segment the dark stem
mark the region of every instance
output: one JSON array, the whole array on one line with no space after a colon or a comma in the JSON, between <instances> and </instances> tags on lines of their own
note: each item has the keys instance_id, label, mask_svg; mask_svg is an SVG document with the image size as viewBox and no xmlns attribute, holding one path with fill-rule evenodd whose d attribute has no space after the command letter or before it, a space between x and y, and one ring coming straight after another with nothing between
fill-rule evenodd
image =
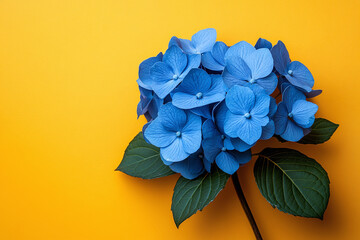
<instances>
[{"instance_id":1,"label":"dark stem","mask_svg":"<svg viewBox=\"0 0 360 240\"><path fill-rule=\"evenodd\" d=\"M239 199L247 217L250 223L254 233L257 240L262 240L262 237L256 223L254 218L249 207L244 195L243 191L241 187L237 173L235 172L232 176L232 180Z\"/></svg>"}]
</instances>

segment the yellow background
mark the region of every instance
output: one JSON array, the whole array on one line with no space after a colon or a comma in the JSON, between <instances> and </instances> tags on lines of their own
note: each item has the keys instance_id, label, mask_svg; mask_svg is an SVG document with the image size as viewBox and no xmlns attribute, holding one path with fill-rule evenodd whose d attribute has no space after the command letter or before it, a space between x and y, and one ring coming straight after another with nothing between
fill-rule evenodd
<instances>
[{"instance_id":1,"label":"yellow background","mask_svg":"<svg viewBox=\"0 0 360 240\"><path fill-rule=\"evenodd\" d=\"M179 1L85 0L0 0L0 239L252 239L252 232L230 182L214 202L182 224L178 230L173 222L170 208L173 188L178 176L154 180L141 180L114 171L121 159L128 142L139 132L145 120L136 120L136 107L139 97L136 82L139 62L165 50L171 35L187 38L200 29L213 26L218 32L218 39L231 45L242 39L254 44L259 36L274 42L280 39L286 43L292 59L305 63L312 72L316 80L315 87L323 89L323 94L314 100L320 107L318 114L341 125L329 143L316 146L281 145L275 141L263 142L254 150L258 151L266 145L277 146L291 146L318 160L327 171L331 180L331 197L324 221L294 217L272 208L261 195L255 184L252 172L254 161L239 170L243 187L254 215L265 239L359 239L360 235L360 173L359 143L360 65L360 0L288 1L239 0L225 1L183 0Z\"/></svg>"}]
</instances>

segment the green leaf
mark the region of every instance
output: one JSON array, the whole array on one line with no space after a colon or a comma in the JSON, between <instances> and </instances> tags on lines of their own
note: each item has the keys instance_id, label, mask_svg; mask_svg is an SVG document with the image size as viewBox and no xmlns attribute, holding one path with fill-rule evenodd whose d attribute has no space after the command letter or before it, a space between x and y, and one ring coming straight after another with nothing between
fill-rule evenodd
<instances>
[{"instance_id":1,"label":"green leaf","mask_svg":"<svg viewBox=\"0 0 360 240\"><path fill-rule=\"evenodd\" d=\"M185 220L194 214L199 210L201 210L212 201L217 195L225 186L228 179L230 175L227 174L218 169L214 169L212 173L203 175L193 180L189 180L182 177L180 177L174 189L174 194L173 196L171 209L173 213L174 220L177 227Z\"/></svg>"},{"instance_id":2,"label":"green leaf","mask_svg":"<svg viewBox=\"0 0 360 240\"><path fill-rule=\"evenodd\" d=\"M160 157L160 149L146 142L141 131L130 143L125 151L124 156L122 161L116 170L121 171L131 176L137 177L145 179L150 179L162 177L170 175L174 173L169 167L164 164Z\"/></svg>"},{"instance_id":3,"label":"green leaf","mask_svg":"<svg viewBox=\"0 0 360 240\"><path fill-rule=\"evenodd\" d=\"M328 203L329 197L329 179L327 173L316 161L293 149L281 148L266 148L260 153L254 167L254 173L256 182L262 194L272 206L277 208L282 211L297 216L309 217L322 219Z\"/></svg>"},{"instance_id":4,"label":"green leaf","mask_svg":"<svg viewBox=\"0 0 360 240\"><path fill-rule=\"evenodd\" d=\"M329 140L333 134L339 126L338 124L333 123L328 120L321 118L316 118L314 123L312 127L311 128L311 132L300 140L299 143L306 144L318 144L323 143Z\"/></svg>"}]
</instances>

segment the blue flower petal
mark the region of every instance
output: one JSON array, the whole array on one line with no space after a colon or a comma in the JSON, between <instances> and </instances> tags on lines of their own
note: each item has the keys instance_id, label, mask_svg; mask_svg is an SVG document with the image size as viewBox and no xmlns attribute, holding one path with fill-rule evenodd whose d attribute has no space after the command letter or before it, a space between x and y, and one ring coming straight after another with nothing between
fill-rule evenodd
<instances>
[{"instance_id":1,"label":"blue flower petal","mask_svg":"<svg viewBox=\"0 0 360 240\"><path fill-rule=\"evenodd\" d=\"M256 141L260 139L262 132L262 127L258 122L251 119L244 119L246 120L242 121L241 127L237 129L237 137L238 137L244 141L246 143L250 145L255 143Z\"/></svg>"},{"instance_id":2,"label":"blue flower petal","mask_svg":"<svg viewBox=\"0 0 360 240\"><path fill-rule=\"evenodd\" d=\"M278 41L278 42L271 50L272 56L274 60L274 64L275 68L280 74L285 75L287 74L287 69L288 63L289 65L291 61L289 55L289 54L283 42L282 41Z\"/></svg>"},{"instance_id":3,"label":"blue flower petal","mask_svg":"<svg viewBox=\"0 0 360 240\"><path fill-rule=\"evenodd\" d=\"M182 139L177 137L170 145L166 147L160 148L160 153L162 157L165 161L172 162L178 162L182 161L187 158L190 154L186 152L185 152L182 140L180 140Z\"/></svg>"},{"instance_id":4,"label":"blue flower petal","mask_svg":"<svg viewBox=\"0 0 360 240\"><path fill-rule=\"evenodd\" d=\"M274 116L275 130L275 134L280 135L285 131L287 125L288 117L288 112L286 106L284 102L280 102L277 108L277 110Z\"/></svg>"},{"instance_id":5,"label":"blue flower petal","mask_svg":"<svg viewBox=\"0 0 360 240\"><path fill-rule=\"evenodd\" d=\"M149 140L146 138L145 134L144 134L147 128L153 120L151 120L145 124L144 125L142 128L143 135L144 139L146 142L151 144Z\"/></svg>"},{"instance_id":6,"label":"blue flower petal","mask_svg":"<svg viewBox=\"0 0 360 240\"><path fill-rule=\"evenodd\" d=\"M234 149L235 149L240 152L244 152L248 150L255 145L253 144L249 145L239 138L231 138L231 141L234 147Z\"/></svg>"},{"instance_id":7,"label":"blue flower petal","mask_svg":"<svg viewBox=\"0 0 360 240\"><path fill-rule=\"evenodd\" d=\"M200 69L192 69L187 75L184 79L180 85L177 90L177 92L182 92L194 95L198 93L198 92L202 92L202 93L206 92L210 89L212 80L210 76L204 70Z\"/></svg>"},{"instance_id":8,"label":"blue flower petal","mask_svg":"<svg viewBox=\"0 0 360 240\"><path fill-rule=\"evenodd\" d=\"M151 86L144 83L142 81L139 77L136 81L138 83L139 87L141 87L148 90L152 90L152 87Z\"/></svg>"},{"instance_id":9,"label":"blue flower petal","mask_svg":"<svg viewBox=\"0 0 360 240\"><path fill-rule=\"evenodd\" d=\"M292 110L293 120L299 125L305 128L311 127L313 123L313 118L318 109L317 105L311 102L309 102L305 100L299 100L294 103Z\"/></svg>"},{"instance_id":10,"label":"blue flower petal","mask_svg":"<svg viewBox=\"0 0 360 240\"><path fill-rule=\"evenodd\" d=\"M240 58L245 59L245 58L256 50L252 45L244 41L240 41L242 42L237 43L229 48L226 53L225 56L225 61L227 65L228 63L228 61L232 61L235 58Z\"/></svg>"},{"instance_id":11,"label":"blue flower petal","mask_svg":"<svg viewBox=\"0 0 360 240\"><path fill-rule=\"evenodd\" d=\"M201 58L201 62L204 67L211 70L216 71L222 71L224 69L224 65L222 65L218 62L216 61L211 52L206 52L202 54Z\"/></svg>"},{"instance_id":12,"label":"blue flower petal","mask_svg":"<svg viewBox=\"0 0 360 240\"><path fill-rule=\"evenodd\" d=\"M155 95L150 102L148 106L147 110L151 118L154 119L157 117L160 107L163 105L164 101Z\"/></svg>"},{"instance_id":13,"label":"blue flower petal","mask_svg":"<svg viewBox=\"0 0 360 240\"><path fill-rule=\"evenodd\" d=\"M232 143L231 138L227 137L225 137L224 141L223 139L224 147L228 150L234 150L235 148L233 144Z\"/></svg>"},{"instance_id":14,"label":"blue flower petal","mask_svg":"<svg viewBox=\"0 0 360 240\"><path fill-rule=\"evenodd\" d=\"M174 45L180 47L185 53L190 54L195 54L196 52L195 47L194 49L193 45L190 40L184 39L180 39L174 36L173 36L170 41L169 44L169 48Z\"/></svg>"},{"instance_id":15,"label":"blue flower petal","mask_svg":"<svg viewBox=\"0 0 360 240\"><path fill-rule=\"evenodd\" d=\"M212 112L214 105L215 104L208 104L210 105L206 105L201 107L191 109L190 111L195 114L199 116L203 117L207 119L211 119L212 117Z\"/></svg>"},{"instance_id":16,"label":"blue flower petal","mask_svg":"<svg viewBox=\"0 0 360 240\"><path fill-rule=\"evenodd\" d=\"M310 129L313 124L315 120L315 116L313 116L309 118L308 122L307 122L304 124L300 124L296 122L297 124L298 125L303 128L305 136L307 133L305 135L305 131L306 133L308 129Z\"/></svg>"},{"instance_id":17,"label":"blue flower petal","mask_svg":"<svg viewBox=\"0 0 360 240\"><path fill-rule=\"evenodd\" d=\"M148 90L139 86L140 96L140 101L137 106L137 115L138 117L141 115L145 114L148 110L148 108L153 98L153 92L150 90Z\"/></svg>"},{"instance_id":18,"label":"blue flower petal","mask_svg":"<svg viewBox=\"0 0 360 240\"><path fill-rule=\"evenodd\" d=\"M204 152L205 157L208 161L213 162L218 154L221 152L221 149L223 146L221 138L215 137L217 138L207 138L202 141L202 145Z\"/></svg>"},{"instance_id":19,"label":"blue flower petal","mask_svg":"<svg viewBox=\"0 0 360 240\"><path fill-rule=\"evenodd\" d=\"M272 47L271 41L270 43L269 41L265 39L259 38L256 44L255 43L255 48L258 49L262 48L266 48L270 50Z\"/></svg>"},{"instance_id":20,"label":"blue flower petal","mask_svg":"<svg viewBox=\"0 0 360 240\"><path fill-rule=\"evenodd\" d=\"M160 148L169 146L176 138L176 136L175 132L168 131L163 125L158 118L154 120L153 120L146 129L144 133L145 138L152 144Z\"/></svg>"},{"instance_id":21,"label":"blue flower petal","mask_svg":"<svg viewBox=\"0 0 360 240\"><path fill-rule=\"evenodd\" d=\"M253 91L255 95L262 95L260 94L266 95L270 95L266 93L268 92L266 91L265 90L265 89L259 85L257 84L252 84L248 82L247 81L245 85L242 86L245 86L249 88Z\"/></svg>"},{"instance_id":22,"label":"blue flower petal","mask_svg":"<svg viewBox=\"0 0 360 240\"><path fill-rule=\"evenodd\" d=\"M265 140L269 139L274 135L275 131L275 125L273 120L271 120L267 125L262 128L262 134L260 138L261 140Z\"/></svg>"},{"instance_id":23,"label":"blue flower petal","mask_svg":"<svg viewBox=\"0 0 360 240\"><path fill-rule=\"evenodd\" d=\"M160 157L164 164L168 166L174 163L172 162L166 161L160 154Z\"/></svg>"},{"instance_id":24,"label":"blue flower petal","mask_svg":"<svg viewBox=\"0 0 360 240\"><path fill-rule=\"evenodd\" d=\"M297 61L292 61L288 66L288 73L285 75L289 82L294 85L305 90L305 91L309 92L311 91L314 84L314 79L311 73L306 66L301 63Z\"/></svg>"},{"instance_id":25,"label":"blue flower petal","mask_svg":"<svg viewBox=\"0 0 360 240\"><path fill-rule=\"evenodd\" d=\"M224 131L229 137L234 138L240 137L238 134L238 130L244 126L245 124L246 119L244 116L240 115L233 114L231 111L227 111L226 116L224 123Z\"/></svg>"},{"instance_id":26,"label":"blue flower petal","mask_svg":"<svg viewBox=\"0 0 360 240\"><path fill-rule=\"evenodd\" d=\"M321 94L322 92L322 90L313 90L310 92L304 92L304 93L307 99L308 98L312 98L317 96Z\"/></svg>"},{"instance_id":27,"label":"blue flower petal","mask_svg":"<svg viewBox=\"0 0 360 240\"><path fill-rule=\"evenodd\" d=\"M262 127L266 126L270 120L268 116L262 116L252 115L251 117L251 121L255 123L253 124L256 124Z\"/></svg>"},{"instance_id":28,"label":"blue flower petal","mask_svg":"<svg viewBox=\"0 0 360 240\"><path fill-rule=\"evenodd\" d=\"M304 130L303 128L304 136L305 136L311 132L311 128L305 128ZM315 119L315 118L314 117L314 119Z\"/></svg>"},{"instance_id":29,"label":"blue flower petal","mask_svg":"<svg viewBox=\"0 0 360 240\"><path fill-rule=\"evenodd\" d=\"M176 86L180 83L182 79L178 79L177 81L171 80L162 84L155 85L154 83L153 88L153 89L157 96L162 99L165 99L171 91L175 89Z\"/></svg>"},{"instance_id":30,"label":"blue flower petal","mask_svg":"<svg viewBox=\"0 0 360 240\"><path fill-rule=\"evenodd\" d=\"M180 162L176 162L170 165L169 168L175 172L180 173L183 177L191 180L199 176L203 173L205 169L204 168L203 159L198 156L201 153L195 153L191 155L186 159Z\"/></svg>"},{"instance_id":31,"label":"blue flower petal","mask_svg":"<svg viewBox=\"0 0 360 240\"><path fill-rule=\"evenodd\" d=\"M205 121L202 126L202 131L203 137L204 139L211 138L217 138L221 137L221 135L217 129L214 123L211 119L209 119Z\"/></svg>"},{"instance_id":32,"label":"blue flower petal","mask_svg":"<svg viewBox=\"0 0 360 240\"><path fill-rule=\"evenodd\" d=\"M173 97L173 104L179 108L184 109L191 109L201 107L212 103L219 102L225 98L225 88L222 81L221 76L215 77L215 75L209 76L204 70L200 69L192 69L189 73L185 78L174 94Z\"/></svg>"},{"instance_id":33,"label":"blue flower petal","mask_svg":"<svg viewBox=\"0 0 360 240\"><path fill-rule=\"evenodd\" d=\"M211 86L207 94L209 95L220 94L223 96L223 100L225 98L226 88L226 87L223 80L222 76L217 74L212 74L210 75L211 79Z\"/></svg>"},{"instance_id":34,"label":"blue flower petal","mask_svg":"<svg viewBox=\"0 0 360 240\"><path fill-rule=\"evenodd\" d=\"M275 73L272 72L271 74L264 78L257 79L256 82L259 85L266 90L267 94L272 94L276 88L278 84L278 79Z\"/></svg>"},{"instance_id":35,"label":"blue flower petal","mask_svg":"<svg viewBox=\"0 0 360 240\"><path fill-rule=\"evenodd\" d=\"M152 87L154 91L159 97L163 99L164 98L178 85L181 80L182 79L173 80L174 73L171 67L167 64L163 62L158 62L152 66L150 70L151 74L153 80Z\"/></svg>"},{"instance_id":36,"label":"blue flower petal","mask_svg":"<svg viewBox=\"0 0 360 240\"><path fill-rule=\"evenodd\" d=\"M191 113L187 113L187 122L186 124L181 131L181 137L180 137L183 143L184 151L190 154L194 153L195 152L200 148L202 136L201 131L202 124L201 117Z\"/></svg>"},{"instance_id":37,"label":"blue flower petal","mask_svg":"<svg viewBox=\"0 0 360 240\"><path fill-rule=\"evenodd\" d=\"M185 125L187 120L187 116L185 112L184 111L177 108L170 103L168 103L160 107L157 120L158 119L159 119L164 127L169 131L176 132L176 131L180 131Z\"/></svg>"},{"instance_id":38,"label":"blue flower petal","mask_svg":"<svg viewBox=\"0 0 360 240\"><path fill-rule=\"evenodd\" d=\"M295 124L293 121L289 120L287 123L286 128L283 134L281 134L281 137L286 140L296 142L300 140L304 135L303 129Z\"/></svg>"},{"instance_id":39,"label":"blue flower petal","mask_svg":"<svg viewBox=\"0 0 360 240\"><path fill-rule=\"evenodd\" d=\"M267 76L272 72L273 68L273 59L271 54L269 50L265 48L261 48L253 52L244 58L245 61L248 67L251 69L252 79L256 79L263 78Z\"/></svg>"},{"instance_id":40,"label":"blue flower petal","mask_svg":"<svg viewBox=\"0 0 360 240\"><path fill-rule=\"evenodd\" d=\"M240 165L236 160L234 156L227 152L221 152L221 153L217 155L216 160L215 160L217 165L220 169L226 173L231 175L235 173L238 169Z\"/></svg>"},{"instance_id":41,"label":"blue flower petal","mask_svg":"<svg viewBox=\"0 0 360 240\"><path fill-rule=\"evenodd\" d=\"M201 57L202 56L193 54L194 55L187 55L187 63L188 63L185 69L180 76L180 78L184 79L191 69L198 68L200 64L201 60Z\"/></svg>"},{"instance_id":42,"label":"blue flower petal","mask_svg":"<svg viewBox=\"0 0 360 240\"><path fill-rule=\"evenodd\" d=\"M213 57L215 58L215 60L223 66L225 65L225 55L227 51L229 48L226 44L220 41L219 41L217 42L216 42L211 52Z\"/></svg>"},{"instance_id":43,"label":"blue flower petal","mask_svg":"<svg viewBox=\"0 0 360 240\"><path fill-rule=\"evenodd\" d=\"M222 101L214 107L213 115L213 119L216 125L221 133L224 134L224 123L226 118L226 114L228 110L228 109L226 106L226 105L225 101Z\"/></svg>"},{"instance_id":44,"label":"blue flower petal","mask_svg":"<svg viewBox=\"0 0 360 240\"><path fill-rule=\"evenodd\" d=\"M299 90L292 86L288 86L284 91L282 97L285 104L288 112L292 112L292 108L295 102L299 100L306 100L306 98L304 94Z\"/></svg>"},{"instance_id":45,"label":"blue flower petal","mask_svg":"<svg viewBox=\"0 0 360 240\"><path fill-rule=\"evenodd\" d=\"M157 62L161 61L163 56L164 55L160 52L156 57L151 57L143 61L139 66L139 78L138 83L143 87L148 89L151 90L152 79L150 73L150 68Z\"/></svg>"},{"instance_id":46,"label":"blue flower petal","mask_svg":"<svg viewBox=\"0 0 360 240\"><path fill-rule=\"evenodd\" d=\"M187 58L186 54L182 52L182 51L179 47L175 46L172 46L166 51L163 58L163 62L167 63L173 70L174 76L175 74L178 78L184 70L187 65Z\"/></svg>"},{"instance_id":47,"label":"blue flower petal","mask_svg":"<svg viewBox=\"0 0 360 240\"><path fill-rule=\"evenodd\" d=\"M270 103L270 96L263 94L259 95L257 95L256 98L255 104L253 108L250 112L251 116L254 116L263 117L267 115L268 115L269 111Z\"/></svg>"},{"instance_id":48,"label":"blue flower petal","mask_svg":"<svg viewBox=\"0 0 360 240\"><path fill-rule=\"evenodd\" d=\"M229 151L231 155L235 158L238 163L242 165L250 161L252 157L251 150L248 150L244 152L233 151Z\"/></svg>"},{"instance_id":49,"label":"blue flower petal","mask_svg":"<svg viewBox=\"0 0 360 240\"><path fill-rule=\"evenodd\" d=\"M238 56L237 57L233 57L230 59L226 61L226 68L229 73L235 78L241 80L251 80L251 70L247 64L244 60L244 59ZM226 83L228 82L224 82L229 86L227 87L231 87ZM231 48L228 50L229 51Z\"/></svg>"},{"instance_id":50,"label":"blue flower petal","mask_svg":"<svg viewBox=\"0 0 360 240\"><path fill-rule=\"evenodd\" d=\"M223 80L227 87L230 88L235 85L243 85L248 82L246 81L248 80L241 80L232 75L227 68L228 67L225 67L223 72L222 75Z\"/></svg>"},{"instance_id":51,"label":"blue flower petal","mask_svg":"<svg viewBox=\"0 0 360 240\"><path fill-rule=\"evenodd\" d=\"M162 84L172 79L175 74L173 71L173 69L167 63L161 62L157 62L150 68L150 72L152 79L151 85L152 84Z\"/></svg>"},{"instance_id":52,"label":"blue flower petal","mask_svg":"<svg viewBox=\"0 0 360 240\"><path fill-rule=\"evenodd\" d=\"M204 29L199 31L192 36L192 43L195 49L196 49L196 53L199 54L206 52L211 51L216 41L217 34L215 29L211 28L207 28L209 29Z\"/></svg>"},{"instance_id":53,"label":"blue flower petal","mask_svg":"<svg viewBox=\"0 0 360 240\"><path fill-rule=\"evenodd\" d=\"M212 163L205 158L207 157L204 157L203 160L203 164L206 171L210 173L211 171L211 165Z\"/></svg>"},{"instance_id":54,"label":"blue flower petal","mask_svg":"<svg viewBox=\"0 0 360 240\"><path fill-rule=\"evenodd\" d=\"M271 97L270 98L270 103L269 112L269 116L270 118L274 116L277 110L277 106L275 98Z\"/></svg>"},{"instance_id":55,"label":"blue flower petal","mask_svg":"<svg viewBox=\"0 0 360 240\"><path fill-rule=\"evenodd\" d=\"M251 112L249 111L253 108L255 101L255 96L253 92L250 88L246 87L238 86L236 85L231 88L228 92L225 99L226 105L231 112L235 114L243 114L241 115Z\"/></svg>"}]
</instances>

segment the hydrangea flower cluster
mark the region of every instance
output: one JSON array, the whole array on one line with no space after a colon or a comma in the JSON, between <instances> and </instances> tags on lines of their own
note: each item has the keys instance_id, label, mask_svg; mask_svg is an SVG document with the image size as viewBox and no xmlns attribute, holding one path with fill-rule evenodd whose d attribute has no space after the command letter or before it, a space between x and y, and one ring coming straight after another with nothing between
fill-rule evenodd
<instances>
[{"instance_id":1,"label":"hydrangea flower cluster","mask_svg":"<svg viewBox=\"0 0 360 240\"><path fill-rule=\"evenodd\" d=\"M309 70L299 61L291 61L284 43L280 41L274 46L268 41L260 38L254 46L244 41L238 43L230 47L220 41L216 41L217 35L215 29L205 29L194 34L190 40L172 37L165 53L161 53L142 62L139 67L139 77L137 81L141 95L137 110L138 116L144 115L149 122L143 127L144 138L153 145L160 148L160 153L163 163L187 179L194 179L206 171L210 172L214 163L222 170L229 174L235 173L239 167L251 160L251 148L260 140L266 140L276 135L288 141L298 141L307 134L314 121L318 106L307 100L320 94L322 90L312 90L315 81Z\"/></svg>"}]
</instances>

